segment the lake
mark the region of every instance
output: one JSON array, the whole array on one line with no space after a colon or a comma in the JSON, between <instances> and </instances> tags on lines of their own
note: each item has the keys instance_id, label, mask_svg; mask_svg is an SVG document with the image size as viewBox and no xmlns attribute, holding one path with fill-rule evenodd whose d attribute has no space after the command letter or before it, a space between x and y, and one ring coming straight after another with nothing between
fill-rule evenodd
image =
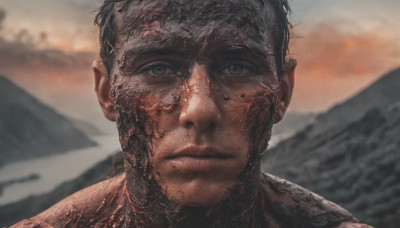
<instances>
[{"instance_id":1,"label":"lake","mask_svg":"<svg viewBox=\"0 0 400 228\"><path fill-rule=\"evenodd\" d=\"M11 163L0 168L0 182L4 182L13 179L17 179L28 176L34 173L40 175L39 179L21 183L17 183L7 186L0 197L0 205L2 205L18 201L31 195L43 194L49 192L64 181L72 180L114 152L121 150L117 135L104 135L102 136L92 136L91 138L98 143L98 146L76 150L61 154L53 155L41 158Z\"/></svg>"}]
</instances>

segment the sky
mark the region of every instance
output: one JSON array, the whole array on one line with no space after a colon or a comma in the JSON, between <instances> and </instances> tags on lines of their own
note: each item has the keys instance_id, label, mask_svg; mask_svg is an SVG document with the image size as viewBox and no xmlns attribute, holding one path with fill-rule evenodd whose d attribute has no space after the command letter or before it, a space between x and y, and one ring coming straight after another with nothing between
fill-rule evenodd
<instances>
[{"instance_id":1,"label":"sky","mask_svg":"<svg viewBox=\"0 0 400 228\"><path fill-rule=\"evenodd\" d=\"M291 18L294 26L290 48L290 55L298 60L295 79L295 88L289 111L300 112L322 112L354 95L384 74L400 65L400 27L399 0L288 0L292 8ZM13 81L41 100L61 113L74 118L84 119L105 127L109 126L102 114L96 100L91 69L91 62L98 57L99 42L97 29L93 24L94 12L101 3L101 0L0 0L0 73Z\"/></svg>"}]
</instances>

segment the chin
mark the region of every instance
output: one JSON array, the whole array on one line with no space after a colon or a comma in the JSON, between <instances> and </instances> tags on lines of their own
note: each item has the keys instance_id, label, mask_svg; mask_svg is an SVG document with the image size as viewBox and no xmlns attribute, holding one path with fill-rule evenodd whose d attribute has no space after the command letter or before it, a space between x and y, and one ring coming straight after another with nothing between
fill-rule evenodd
<instances>
[{"instance_id":1,"label":"chin","mask_svg":"<svg viewBox=\"0 0 400 228\"><path fill-rule=\"evenodd\" d=\"M220 203L224 200L230 196L232 187L234 186L234 182L224 183L213 183L209 181L197 181L195 180L184 184L180 186L174 186L166 187L166 194L171 201L178 203L182 205L196 207L207 207L215 205Z\"/></svg>"}]
</instances>

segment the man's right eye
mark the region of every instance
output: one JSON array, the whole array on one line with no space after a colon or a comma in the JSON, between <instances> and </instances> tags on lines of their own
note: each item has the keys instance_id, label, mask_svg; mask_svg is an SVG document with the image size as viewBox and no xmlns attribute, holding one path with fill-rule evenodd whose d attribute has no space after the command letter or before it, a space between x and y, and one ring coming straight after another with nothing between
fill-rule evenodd
<instances>
[{"instance_id":1,"label":"man's right eye","mask_svg":"<svg viewBox=\"0 0 400 228\"><path fill-rule=\"evenodd\" d=\"M159 77L164 76L168 76L176 74L177 72L173 66L169 64L165 63L151 63L141 67L140 72L142 74L154 76Z\"/></svg>"}]
</instances>

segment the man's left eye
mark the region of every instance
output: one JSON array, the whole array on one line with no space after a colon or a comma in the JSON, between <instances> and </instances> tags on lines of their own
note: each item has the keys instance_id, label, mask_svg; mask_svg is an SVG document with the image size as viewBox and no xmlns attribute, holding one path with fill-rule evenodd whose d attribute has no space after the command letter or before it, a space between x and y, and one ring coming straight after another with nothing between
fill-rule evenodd
<instances>
[{"instance_id":1,"label":"man's left eye","mask_svg":"<svg viewBox=\"0 0 400 228\"><path fill-rule=\"evenodd\" d=\"M251 71L248 66L247 66L240 64L229 64L221 70L221 72L223 75L237 77L241 77L249 75L251 72Z\"/></svg>"},{"instance_id":2,"label":"man's left eye","mask_svg":"<svg viewBox=\"0 0 400 228\"><path fill-rule=\"evenodd\" d=\"M151 68L152 74L160 76L161 75L163 75L173 73L172 69L164 65L157 65Z\"/></svg>"}]
</instances>

